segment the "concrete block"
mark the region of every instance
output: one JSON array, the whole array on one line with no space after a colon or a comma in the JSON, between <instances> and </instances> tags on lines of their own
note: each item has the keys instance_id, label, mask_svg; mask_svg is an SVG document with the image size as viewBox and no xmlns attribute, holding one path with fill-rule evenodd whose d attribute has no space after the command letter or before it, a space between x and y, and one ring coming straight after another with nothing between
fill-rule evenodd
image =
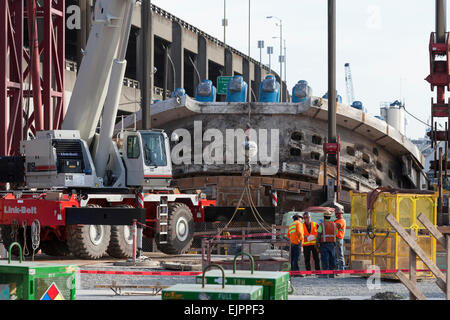
<instances>
[{"instance_id":1,"label":"concrete block","mask_svg":"<svg viewBox=\"0 0 450 320\"><path fill-rule=\"evenodd\" d=\"M369 266L373 264L372 263L370 260L354 260L351 262L351 266L353 270L364 270L368 269Z\"/></svg>"}]
</instances>

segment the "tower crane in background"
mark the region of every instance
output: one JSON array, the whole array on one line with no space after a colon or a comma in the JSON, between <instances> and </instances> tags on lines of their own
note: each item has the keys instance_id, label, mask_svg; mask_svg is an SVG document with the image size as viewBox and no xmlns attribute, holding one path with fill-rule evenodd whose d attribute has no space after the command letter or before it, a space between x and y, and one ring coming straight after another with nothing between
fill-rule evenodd
<instances>
[{"instance_id":1,"label":"tower crane in background","mask_svg":"<svg viewBox=\"0 0 450 320\"><path fill-rule=\"evenodd\" d=\"M349 63L345 63L345 73L346 91L347 95L348 105L352 105L355 99L354 98L354 90L352 76L351 72L350 65Z\"/></svg>"}]
</instances>

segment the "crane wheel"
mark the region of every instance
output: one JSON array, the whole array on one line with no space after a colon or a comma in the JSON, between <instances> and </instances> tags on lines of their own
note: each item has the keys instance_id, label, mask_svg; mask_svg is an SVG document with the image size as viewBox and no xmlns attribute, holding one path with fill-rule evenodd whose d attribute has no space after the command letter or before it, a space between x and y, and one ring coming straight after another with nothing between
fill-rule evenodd
<instances>
[{"instance_id":1,"label":"crane wheel","mask_svg":"<svg viewBox=\"0 0 450 320\"><path fill-rule=\"evenodd\" d=\"M180 203L169 203L168 210L169 210L168 221L168 240L166 244L160 244L159 235L157 235L156 242L159 250L167 254L181 254L187 252L190 248L192 244L194 235L194 222L192 213L190 209L186 204Z\"/></svg>"},{"instance_id":2,"label":"crane wheel","mask_svg":"<svg viewBox=\"0 0 450 320\"><path fill-rule=\"evenodd\" d=\"M107 252L112 257L121 259L125 258L129 258L133 256L133 243L132 226L127 226L122 225L118 226L111 226L111 237ZM129 205L120 206L120 207L133 208L133 206Z\"/></svg>"},{"instance_id":3,"label":"crane wheel","mask_svg":"<svg viewBox=\"0 0 450 320\"><path fill-rule=\"evenodd\" d=\"M67 244L71 253L75 256L84 259L99 259L106 255L107 255L107 249L109 245L111 236L111 227L106 225L68 225L66 231L66 236ZM101 207L96 205L87 205L90 207Z\"/></svg>"}]
</instances>

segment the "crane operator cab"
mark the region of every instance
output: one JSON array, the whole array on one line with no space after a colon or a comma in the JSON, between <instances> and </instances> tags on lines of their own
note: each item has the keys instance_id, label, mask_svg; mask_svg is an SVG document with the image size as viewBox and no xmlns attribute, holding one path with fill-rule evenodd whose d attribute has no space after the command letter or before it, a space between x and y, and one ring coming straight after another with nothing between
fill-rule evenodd
<instances>
[{"instance_id":1,"label":"crane operator cab","mask_svg":"<svg viewBox=\"0 0 450 320\"><path fill-rule=\"evenodd\" d=\"M26 155L25 160L26 184L32 188L50 188L54 189L75 188L114 188L137 187L166 189L170 186L172 178L172 170L169 145L169 140L166 133L157 130L145 131L124 131L122 151L118 149L117 145L111 141L111 147L105 177L99 177L95 167L94 160L85 141L81 139L78 131L72 130L39 131L35 139L22 142L22 153Z\"/></svg>"},{"instance_id":2,"label":"crane operator cab","mask_svg":"<svg viewBox=\"0 0 450 320\"><path fill-rule=\"evenodd\" d=\"M172 170L169 139L166 133L162 131L152 130L150 131L130 131L124 133L122 155L126 169L127 175L126 182L127 186L142 186L146 188L169 188L172 178Z\"/></svg>"}]
</instances>

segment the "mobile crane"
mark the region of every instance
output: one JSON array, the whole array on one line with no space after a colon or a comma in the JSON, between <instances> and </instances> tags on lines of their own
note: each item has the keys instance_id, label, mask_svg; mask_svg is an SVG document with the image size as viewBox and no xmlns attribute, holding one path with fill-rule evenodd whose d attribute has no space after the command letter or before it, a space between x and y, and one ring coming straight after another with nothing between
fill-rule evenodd
<instances>
[{"instance_id":1,"label":"mobile crane","mask_svg":"<svg viewBox=\"0 0 450 320\"><path fill-rule=\"evenodd\" d=\"M139 229L145 237L155 238L158 247L163 253L178 254L188 250L193 240L194 223L204 221L204 205L215 205L196 194L179 194L171 187L172 171L168 136L162 130L126 131L123 136L123 147L119 148L112 138L126 65L125 58L135 0L98 0L95 6L94 21L66 115L61 130L43 131L37 133L34 139L21 142L21 157L14 157L10 162L23 163L23 166L13 166L16 172L1 175L16 178L0 182L17 183L24 182L25 187L10 190L0 195L0 223L3 241L6 246L17 239L35 250L39 247L48 255L63 255L72 254L80 258L97 259L108 254L118 258L132 257L133 250L132 234L130 226L134 220L147 227ZM95 132L101 116L100 133Z\"/></svg>"}]
</instances>

